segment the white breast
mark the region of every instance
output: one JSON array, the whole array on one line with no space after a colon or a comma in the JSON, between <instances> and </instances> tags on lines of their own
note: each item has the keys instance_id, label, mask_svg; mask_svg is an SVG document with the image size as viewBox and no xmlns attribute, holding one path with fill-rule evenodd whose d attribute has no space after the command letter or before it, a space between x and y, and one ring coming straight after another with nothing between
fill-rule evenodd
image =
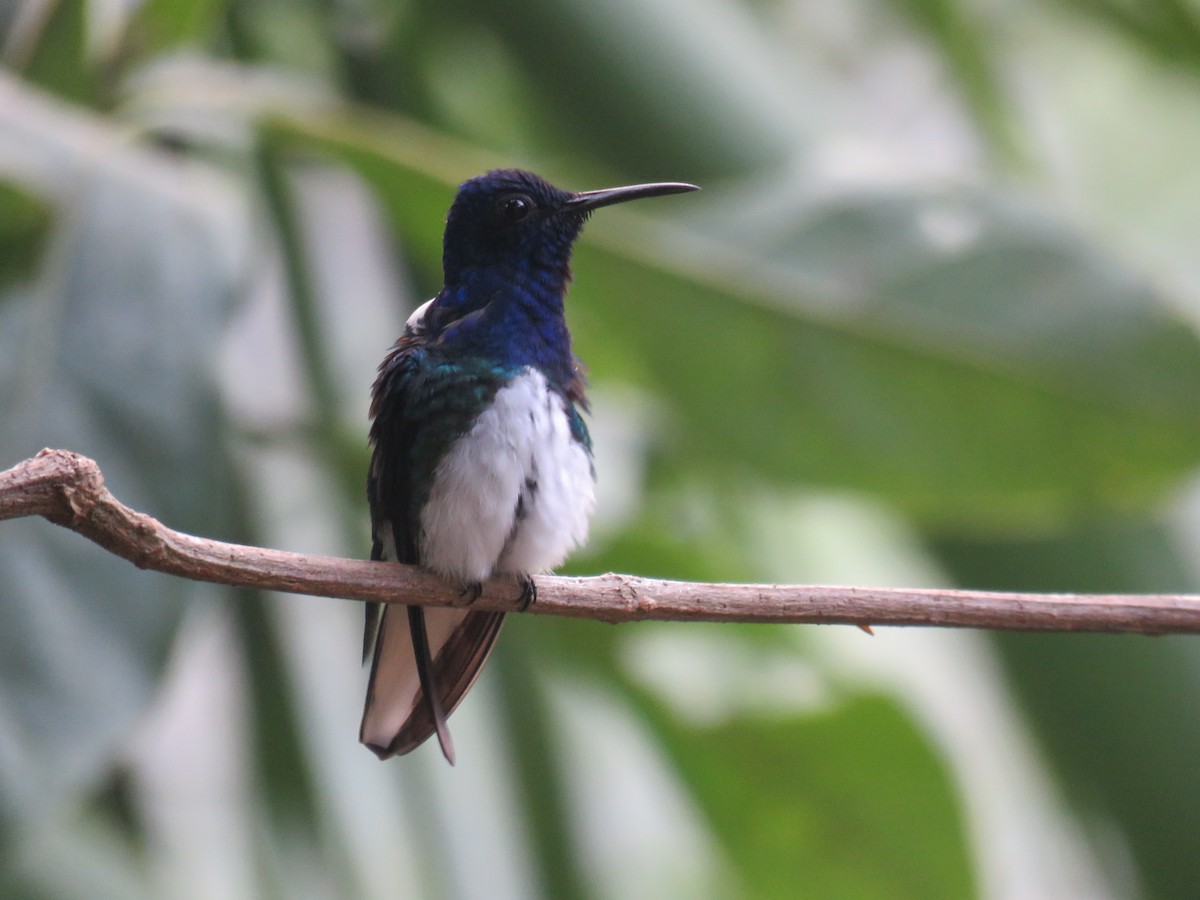
<instances>
[{"instance_id":1,"label":"white breast","mask_svg":"<svg viewBox=\"0 0 1200 900\"><path fill-rule=\"evenodd\" d=\"M425 566L464 584L486 580L492 574L531 574L558 566L575 547L586 541L588 522L595 503L591 462L585 449L573 438L562 398L550 390L542 373L529 368L497 393L493 403L477 420L470 431L457 440L436 471L432 490L421 516L420 558Z\"/></svg>"}]
</instances>

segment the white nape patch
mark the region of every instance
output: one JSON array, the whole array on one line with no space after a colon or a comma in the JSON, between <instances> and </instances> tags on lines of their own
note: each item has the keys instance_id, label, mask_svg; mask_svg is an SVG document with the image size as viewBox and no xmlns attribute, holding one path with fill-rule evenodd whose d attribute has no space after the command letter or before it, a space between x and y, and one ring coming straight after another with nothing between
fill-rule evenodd
<instances>
[{"instance_id":1,"label":"white nape patch","mask_svg":"<svg viewBox=\"0 0 1200 900\"><path fill-rule=\"evenodd\" d=\"M432 298L420 306L411 314L406 323L406 331L414 331L419 330L423 323L424 318L430 305L433 303L436 298Z\"/></svg>"},{"instance_id":2,"label":"white nape patch","mask_svg":"<svg viewBox=\"0 0 1200 900\"><path fill-rule=\"evenodd\" d=\"M595 504L593 477L587 452L573 437L562 397L550 390L542 373L528 368L495 395L493 404L479 416L471 430L456 441L435 472L433 487L421 515L421 558L424 566L463 584L483 581L494 573L531 574L554 567L587 538L588 521ZM521 519L516 518L518 503L524 493Z\"/></svg>"}]
</instances>

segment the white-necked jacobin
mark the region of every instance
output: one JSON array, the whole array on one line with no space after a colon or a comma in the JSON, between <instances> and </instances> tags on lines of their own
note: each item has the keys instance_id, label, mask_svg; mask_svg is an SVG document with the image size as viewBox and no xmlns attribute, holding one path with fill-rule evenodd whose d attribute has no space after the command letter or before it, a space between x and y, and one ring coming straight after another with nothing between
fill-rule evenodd
<instances>
[{"instance_id":1,"label":"white-necked jacobin","mask_svg":"<svg viewBox=\"0 0 1200 900\"><path fill-rule=\"evenodd\" d=\"M434 298L416 310L381 365L372 392L368 490L373 536L372 558L421 565L478 596L482 583L494 575L514 575L529 601L535 596L531 575L553 568L586 539L594 498L591 442L582 414L587 411L583 368L573 353L564 311L573 243L592 210L620 202L696 190L690 183L656 183L577 193L557 189L536 175L518 170L495 170L462 183L446 219L443 256L444 286ZM504 613L369 604L363 654L373 659L359 739L381 758L408 752L436 733L446 758L453 764L454 751L445 720L465 695L488 657L502 623Z\"/></svg>"}]
</instances>

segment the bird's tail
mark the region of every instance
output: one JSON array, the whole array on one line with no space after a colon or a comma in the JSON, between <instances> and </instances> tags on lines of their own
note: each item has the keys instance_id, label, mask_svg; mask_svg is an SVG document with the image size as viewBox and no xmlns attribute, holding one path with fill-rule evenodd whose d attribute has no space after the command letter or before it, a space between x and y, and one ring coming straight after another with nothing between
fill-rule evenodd
<instances>
[{"instance_id":1,"label":"bird's tail","mask_svg":"<svg viewBox=\"0 0 1200 900\"><path fill-rule=\"evenodd\" d=\"M381 616L374 645L370 678L359 739L382 759L409 752L436 733L447 760L454 763L453 745L445 721L473 684L488 657L503 622L504 613L442 608L408 607L404 616L399 609L387 605Z\"/></svg>"}]
</instances>

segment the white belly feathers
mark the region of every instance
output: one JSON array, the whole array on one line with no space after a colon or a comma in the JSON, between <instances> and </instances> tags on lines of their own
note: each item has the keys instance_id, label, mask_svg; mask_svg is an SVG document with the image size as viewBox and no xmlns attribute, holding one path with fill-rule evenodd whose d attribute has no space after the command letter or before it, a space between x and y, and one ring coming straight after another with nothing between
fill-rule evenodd
<instances>
[{"instance_id":1,"label":"white belly feathers","mask_svg":"<svg viewBox=\"0 0 1200 900\"><path fill-rule=\"evenodd\" d=\"M491 574L530 574L553 568L586 539L590 515L595 503L591 462L585 449L573 438L562 398L548 388L544 375L529 368L497 393L492 404L476 421L471 430L456 441L435 472L434 483L421 515L420 557L424 566L464 584L486 580Z\"/></svg>"}]
</instances>

